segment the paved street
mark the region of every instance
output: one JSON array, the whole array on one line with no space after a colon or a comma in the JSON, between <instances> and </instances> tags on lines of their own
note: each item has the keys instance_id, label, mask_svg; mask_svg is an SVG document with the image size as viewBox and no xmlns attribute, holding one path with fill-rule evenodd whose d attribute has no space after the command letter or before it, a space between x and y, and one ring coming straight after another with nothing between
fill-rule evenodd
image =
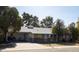
<instances>
[{"instance_id":1,"label":"paved street","mask_svg":"<svg viewBox=\"0 0 79 59\"><path fill-rule=\"evenodd\" d=\"M7 48L0 51L7 52L19 52L17 51L24 52L78 52L79 50L79 46L78 45L76 46L54 46L50 47L52 46L47 46L42 44L30 43L17 43L16 45L18 46L11 48Z\"/></svg>"}]
</instances>

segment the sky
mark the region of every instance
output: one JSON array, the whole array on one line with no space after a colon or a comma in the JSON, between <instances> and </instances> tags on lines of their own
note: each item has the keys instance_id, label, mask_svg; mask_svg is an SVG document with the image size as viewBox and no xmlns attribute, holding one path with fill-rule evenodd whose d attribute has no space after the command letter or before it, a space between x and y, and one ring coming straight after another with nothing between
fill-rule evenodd
<instances>
[{"instance_id":1,"label":"sky","mask_svg":"<svg viewBox=\"0 0 79 59\"><path fill-rule=\"evenodd\" d=\"M31 14L34 16L37 16L38 17L40 21L47 16L49 16L53 17L53 21L56 21L56 19L60 19L64 21L65 25L67 26L72 22L77 22L77 20L79 16L79 7L77 6L16 6L16 7L18 10L20 15L22 15L24 11L25 12Z\"/></svg>"}]
</instances>

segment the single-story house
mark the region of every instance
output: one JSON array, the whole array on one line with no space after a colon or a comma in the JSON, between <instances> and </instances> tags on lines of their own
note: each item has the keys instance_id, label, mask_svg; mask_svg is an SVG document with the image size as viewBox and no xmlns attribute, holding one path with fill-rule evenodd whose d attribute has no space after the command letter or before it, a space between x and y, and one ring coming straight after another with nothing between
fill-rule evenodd
<instances>
[{"instance_id":1,"label":"single-story house","mask_svg":"<svg viewBox=\"0 0 79 59\"><path fill-rule=\"evenodd\" d=\"M26 27L21 27L21 30L18 32L14 34L14 35L16 39L16 41L20 41L23 42L21 41L26 42L59 42L57 34L53 34L52 32L52 28L43 28L31 27L32 28L28 27L30 28ZM60 41L65 40L63 41L68 41L73 37L69 34L63 34L65 35L60 35Z\"/></svg>"},{"instance_id":2,"label":"single-story house","mask_svg":"<svg viewBox=\"0 0 79 59\"><path fill-rule=\"evenodd\" d=\"M52 34L52 28L40 28L32 27L34 28L21 27L21 30L13 35L15 36L17 41L25 41L30 42L28 41L33 42L48 42L48 39L50 39Z\"/></svg>"}]
</instances>

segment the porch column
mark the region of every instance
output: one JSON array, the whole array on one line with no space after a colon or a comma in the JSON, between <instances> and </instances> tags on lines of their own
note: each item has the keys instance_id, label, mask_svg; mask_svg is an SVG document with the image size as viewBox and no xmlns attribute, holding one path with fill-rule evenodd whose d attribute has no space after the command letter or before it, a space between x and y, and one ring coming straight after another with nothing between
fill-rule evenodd
<instances>
[{"instance_id":1,"label":"porch column","mask_svg":"<svg viewBox=\"0 0 79 59\"><path fill-rule=\"evenodd\" d=\"M34 34L32 34L32 42L34 42Z\"/></svg>"},{"instance_id":2,"label":"porch column","mask_svg":"<svg viewBox=\"0 0 79 59\"><path fill-rule=\"evenodd\" d=\"M44 42L47 42L47 35L45 33L44 38Z\"/></svg>"}]
</instances>

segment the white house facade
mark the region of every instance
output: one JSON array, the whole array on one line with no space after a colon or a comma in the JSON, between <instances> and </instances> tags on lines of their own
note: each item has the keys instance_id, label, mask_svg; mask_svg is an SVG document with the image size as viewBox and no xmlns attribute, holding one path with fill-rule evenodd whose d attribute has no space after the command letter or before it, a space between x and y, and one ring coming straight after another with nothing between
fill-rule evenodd
<instances>
[{"instance_id":1,"label":"white house facade","mask_svg":"<svg viewBox=\"0 0 79 59\"><path fill-rule=\"evenodd\" d=\"M15 37L17 41L24 41L31 42L29 41L34 42L40 41L39 42L41 41L44 42L42 41L47 42L47 39L51 37L52 32L52 28L40 28L32 27L34 28L21 27L21 30L13 35L15 36Z\"/></svg>"}]
</instances>

